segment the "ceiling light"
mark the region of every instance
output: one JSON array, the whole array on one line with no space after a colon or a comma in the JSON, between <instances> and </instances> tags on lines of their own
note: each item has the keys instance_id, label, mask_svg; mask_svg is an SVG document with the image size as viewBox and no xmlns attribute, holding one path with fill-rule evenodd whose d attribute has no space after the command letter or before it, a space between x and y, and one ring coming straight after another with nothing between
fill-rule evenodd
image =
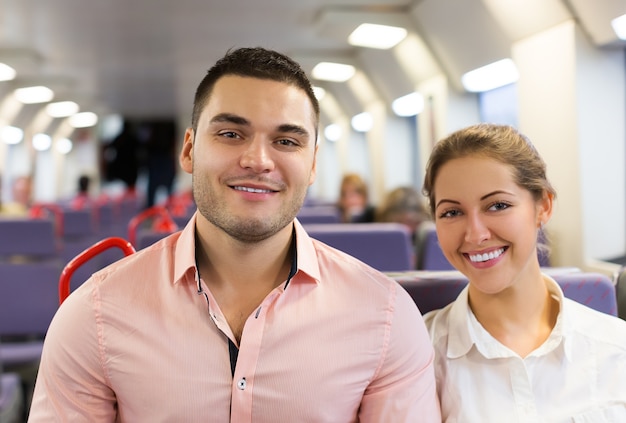
<instances>
[{"instance_id":1,"label":"ceiling light","mask_svg":"<svg viewBox=\"0 0 626 423\"><path fill-rule=\"evenodd\" d=\"M96 114L92 112L82 112L73 115L69 117L69 122L72 127L77 128L89 127L93 126L98 122L98 118Z\"/></svg>"},{"instance_id":2,"label":"ceiling light","mask_svg":"<svg viewBox=\"0 0 626 423\"><path fill-rule=\"evenodd\" d=\"M0 81L7 81L12 80L16 77L16 72L14 68L3 63L0 63Z\"/></svg>"},{"instance_id":3,"label":"ceiling light","mask_svg":"<svg viewBox=\"0 0 626 423\"><path fill-rule=\"evenodd\" d=\"M338 124L330 124L325 127L324 132L325 138L330 141L336 142L337 141L341 138L342 134L342 129L340 125Z\"/></svg>"},{"instance_id":4,"label":"ceiling light","mask_svg":"<svg viewBox=\"0 0 626 423\"><path fill-rule=\"evenodd\" d=\"M483 92L516 82L519 77L519 73L515 64L511 59L504 59L476 69L466 73L462 77L462 83L465 89L470 92Z\"/></svg>"},{"instance_id":5,"label":"ceiling light","mask_svg":"<svg viewBox=\"0 0 626 423\"><path fill-rule=\"evenodd\" d=\"M38 151L47 151L50 147L52 143L51 138L50 136L44 133L38 133L33 136L32 143L33 148Z\"/></svg>"},{"instance_id":6,"label":"ceiling light","mask_svg":"<svg viewBox=\"0 0 626 423\"><path fill-rule=\"evenodd\" d=\"M43 86L31 86L33 87L28 87L16 89L14 93L17 99L21 102L25 104L31 104L42 103L50 101L54 96L53 91L47 87Z\"/></svg>"},{"instance_id":7,"label":"ceiling light","mask_svg":"<svg viewBox=\"0 0 626 423\"><path fill-rule=\"evenodd\" d=\"M418 92L414 92L398 98L392 102L392 109L396 115L401 116L414 116L422 112L424 108L424 99L422 95Z\"/></svg>"},{"instance_id":8,"label":"ceiling light","mask_svg":"<svg viewBox=\"0 0 626 423\"><path fill-rule=\"evenodd\" d=\"M312 76L316 79L337 82L344 82L350 79L355 74L355 70L354 66L344 64L328 62L320 62L312 69Z\"/></svg>"},{"instance_id":9,"label":"ceiling light","mask_svg":"<svg viewBox=\"0 0 626 423\"><path fill-rule=\"evenodd\" d=\"M612 20L611 23L612 26L614 31L618 37L619 38L623 40L626 40L626 15L622 15Z\"/></svg>"},{"instance_id":10,"label":"ceiling light","mask_svg":"<svg viewBox=\"0 0 626 423\"><path fill-rule=\"evenodd\" d=\"M7 144L13 145L17 144L21 142L23 138L23 130L19 128L12 126L4 126L0 131L0 138Z\"/></svg>"},{"instance_id":11,"label":"ceiling light","mask_svg":"<svg viewBox=\"0 0 626 423\"><path fill-rule=\"evenodd\" d=\"M405 28L374 24L367 23L363 23L356 28L348 37L348 42L352 45L380 49L388 49L393 47L402 41L407 36L407 31Z\"/></svg>"},{"instance_id":12,"label":"ceiling light","mask_svg":"<svg viewBox=\"0 0 626 423\"><path fill-rule=\"evenodd\" d=\"M373 119L370 113L366 112L363 112L352 117L351 122L352 127L355 131L362 132L368 132L373 126Z\"/></svg>"},{"instance_id":13,"label":"ceiling light","mask_svg":"<svg viewBox=\"0 0 626 423\"><path fill-rule=\"evenodd\" d=\"M61 138L56 141L55 146L56 151L60 153L61 154L67 154L72 150L73 146L72 141L66 138Z\"/></svg>"},{"instance_id":14,"label":"ceiling light","mask_svg":"<svg viewBox=\"0 0 626 423\"><path fill-rule=\"evenodd\" d=\"M320 101L321 101L323 97L324 97L326 92L324 88L317 86L313 86L312 88L315 96L319 102Z\"/></svg>"},{"instance_id":15,"label":"ceiling light","mask_svg":"<svg viewBox=\"0 0 626 423\"><path fill-rule=\"evenodd\" d=\"M51 103L46 106L46 111L49 116L56 118L68 117L78 112L79 108L78 104L72 101L62 101L60 102Z\"/></svg>"}]
</instances>

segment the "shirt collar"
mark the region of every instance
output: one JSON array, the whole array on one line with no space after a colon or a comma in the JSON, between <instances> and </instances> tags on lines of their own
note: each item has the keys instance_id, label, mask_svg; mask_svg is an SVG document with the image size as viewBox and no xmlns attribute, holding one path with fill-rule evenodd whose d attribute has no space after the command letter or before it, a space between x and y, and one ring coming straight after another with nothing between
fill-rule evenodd
<instances>
[{"instance_id":1,"label":"shirt collar","mask_svg":"<svg viewBox=\"0 0 626 423\"><path fill-rule=\"evenodd\" d=\"M195 231L197 215L198 212L196 211L181 232L179 237L176 243L174 269L174 284L175 284L184 279L187 275L191 273L195 281L195 276L197 273L195 255Z\"/></svg>"},{"instance_id":2,"label":"shirt collar","mask_svg":"<svg viewBox=\"0 0 626 423\"><path fill-rule=\"evenodd\" d=\"M319 284L320 277L319 265L315 248L312 241L298 220L294 218L293 229L294 227L295 242L292 242L292 248L294 248L292 265L287 283L302 279L294 276L300 271ZM197 272L195 258L195 234L197 214L197 210L182 231L176 244L174 272L174 283L178 283L191 273L195 281Z\"/></svg>"},{"instance_id":3,"label":"shirt collar","mask_svg":"<svg viewBox=\"0 0 626 423\"><path fill-rule=\"evenodd\" d=\"M306 232L298 220L294 218L294 229L296 241L297 266L297 270L307 275L307 277L319 284L321 278L320 275L318 256L312 240ZM294 278L295 280L300 278Z\"/></svg>"},{"instance_id":4,"label":"shirt collar","mask_svg":"<svg viewBox=\"0 0 626 423\"><path fill-rule=\"evenodd\" d=\"M510 356L512 352L495 340L480 324L475 317L469 306L468 295L469 286L466 286L451 307L449 320L448 334L455 334L448 337L447 357L451 359L458 358L467 354L474 345L487 358ZM550 295L558 301L560 309L555 326L548 338L542 345L528 356L539 356L547 354L562 345L566 359L570 360L572 356L572 346L571 335L573 328L570 320L567 316L563 292L556 281L544 274L543 277Z\"/></svg>"}]
</instances>

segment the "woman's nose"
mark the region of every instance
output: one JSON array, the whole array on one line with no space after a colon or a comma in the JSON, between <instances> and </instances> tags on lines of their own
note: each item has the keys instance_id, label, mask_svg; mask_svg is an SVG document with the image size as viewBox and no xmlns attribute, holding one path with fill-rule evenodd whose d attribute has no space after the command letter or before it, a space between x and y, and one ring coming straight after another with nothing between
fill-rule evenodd
<instances>
[{"instance_id":1,"label":"woman's nose","mask_svg":"<svg viewBox=\"0 0 626 423\"><path fill-rule=\"evenodd\" d=\"M474 214L475 215L470 215L467 221L468 225L466 229L465 241L469 243L478 245L490 238L490 231L486 224L484 220L480 215Z\"/></svg>"}]
</instances>

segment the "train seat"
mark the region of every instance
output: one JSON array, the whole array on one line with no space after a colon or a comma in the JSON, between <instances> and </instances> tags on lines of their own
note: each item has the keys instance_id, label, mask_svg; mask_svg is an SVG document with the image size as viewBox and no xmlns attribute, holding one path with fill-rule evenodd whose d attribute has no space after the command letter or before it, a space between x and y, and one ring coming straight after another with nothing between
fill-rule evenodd
<instances>
[{"instance_id":1,"label":"train seat","mask_svg":"<svg viewBox=\"0 0 626 423\"><path fill-rule=\"evenodd\" d=\"M406 226L396 223L335 223L331 224L304 224L304 228L311 237L349 254L381 271L404 271L414 269L414 253L410 235Z\"/></svg>"},{"instance_id":2,"label":"train seat","mask_svg":"<svg viewBox=\"0 0 626 423\"><path fill-rule=\"evenodd\" d=\"M626 321L626 267L622 267L617 273L614 281L616 286L617 298L618 316Z\"/></svg>"},{"instance_id":3,"label":"train seat","mask_svg":"<svg viewBox=\"0 0 626 423\"><path fill-rule=\"evenodd\" d=\"M434 223L430 221L426 221L421 223L417 229L416 236L416 244L417 270L427 270L431 271L436 270L455 270L444 255L439 245Z\"/></svg>"},{"instance_id":4,"label":"train seat","mask_svg":"<svg viewBox=\"0 0 626 423\"><path fill-rule=\"evenodd\" d=\"M467 284L467 279L458 271L418 271L393 274L389 274L404 287L416 303L422 313L441 308L453 301ZM554 278L563 291L565 296L599 311L612 315L617 316L617 300L615 286L611 278L603 274L590 272L584 272L571 268L543 268L544 272Z\"/></svg>"},{"instance_id":5,"label":"train seat","mask_svg":"<svg viewBox=\"0 0 626 423\"><path fill-rule=\"evenodd\" d=\"M49 219L0 219L0 338L6 341L0 345L0 355L7 366L37 362L40 357L43 337L58 306L57 282L62 268L59 247L60 243L56 235L53 221Z\"/></svg>"},{"instance_id":6,"label":"train seat","mask_svg":"<svg viewBox=\"0 0 626 423\"><path fill-rule=\"evenodd\" d=\"M301 224L320 224L339 223L340 221L339 214L337 208L333 206L305 206L298 212L297 218Z\"/></svg>"},{"instance_id":7,"label":"train seat","mask_svg":"<svg viewBox=\"0 0 626 423\"><path fill-rule=\"evenodd\" d=\"M0 422L18 422L23 420L23 397L20 378L17 374L8 372L4 373L0 369Z\"/></svg>"}]
</instances>

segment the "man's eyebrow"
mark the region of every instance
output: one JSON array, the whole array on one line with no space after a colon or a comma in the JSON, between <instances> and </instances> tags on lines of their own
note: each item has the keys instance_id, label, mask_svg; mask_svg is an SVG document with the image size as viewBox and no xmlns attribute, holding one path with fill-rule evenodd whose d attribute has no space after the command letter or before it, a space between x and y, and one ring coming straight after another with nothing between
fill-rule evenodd
<instances>
[{"instance_id":1,"label":"man's eyebrow","mask_svg":"<svg viewBox=\"0 0 626 423\"><path fill-rule=\"evenodd\" d=\"M249 126L250 122L246 119L240 116L234 114L228 113L221 113L216 115L211 119L210 123L219 123L226 122L241 125Z\"/></svg>"},{"instance_id":2,"label":"man's eyebrow","mask_svg":"<svg viewBox=\"0 0 626 423\"><path fill-rule=\"evenodd\" d=\"M309 133L304 127L298 125L292 124L281 124L283 125L279 125L278 130L280 132L292 133L304 136L308 138L310 134Z\"/></svg>"}]
</instances>

